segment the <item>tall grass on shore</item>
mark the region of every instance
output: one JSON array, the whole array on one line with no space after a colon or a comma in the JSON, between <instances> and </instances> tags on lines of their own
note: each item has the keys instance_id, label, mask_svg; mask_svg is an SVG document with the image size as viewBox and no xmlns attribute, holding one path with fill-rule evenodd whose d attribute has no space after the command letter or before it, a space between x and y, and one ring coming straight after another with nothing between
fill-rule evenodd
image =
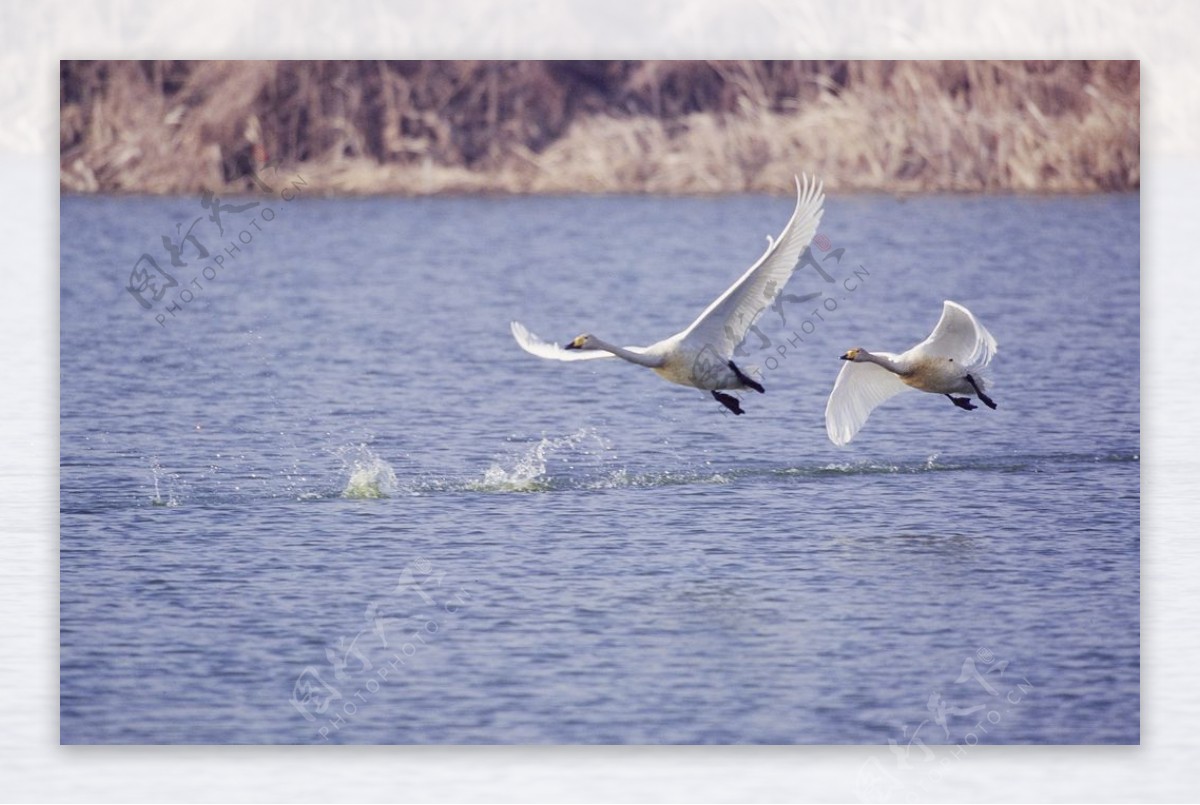
<instances>
[{"instance_id":1,"label":"tall grass on shore","mask_svg":"<svg viewBox=\"0 0 1200 805\"><path fill-rule=\"evenodd\" d=\"M63 62L61 66L61 185L64 191L163 193L254 190L254 173L266 162L302 172L314 190L328 193L593 192L697 193L786 190L791 175L802 170L819 174L829 189L895 192L1090 192L1127 190L1139 187L1140 65L1132 61L714 62Z\"/></svg>"}]
</instances>

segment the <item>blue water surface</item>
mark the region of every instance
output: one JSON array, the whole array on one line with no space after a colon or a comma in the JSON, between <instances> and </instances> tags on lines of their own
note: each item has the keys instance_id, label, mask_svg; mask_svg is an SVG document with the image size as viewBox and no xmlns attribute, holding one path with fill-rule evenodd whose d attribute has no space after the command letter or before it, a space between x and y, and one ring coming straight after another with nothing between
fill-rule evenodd
<instances>
[{"instance_id":1,"label":"blue water surface","mask_svg":"<svg viewBox=\"0 0 1200 805\"><path fill-rule=\"evenodd\" d=\"M768 393L745 397L746 416L732 417L709 397L618 361L554 364L520 352L507 330L511 318L560 343L586 330L621 344L649 343L681 329L758 256L792 210L786 196L315 199L300 181L268 198L221 200L220 228L197 198L64 197L61 208L61 738L64 743L891 743L904 747L983 743L1138 743L1139 727L1139 197L830 197L816 268L802 267L745 343L744 364L760 369ZM880 407L850 446L836 449L824 435L823 406L847 347L900 351L926 337L947 298L969 306L1001 344L993 374L998 410L961 411L937 395L905 394Z\"/></svg>"}]
</instances>

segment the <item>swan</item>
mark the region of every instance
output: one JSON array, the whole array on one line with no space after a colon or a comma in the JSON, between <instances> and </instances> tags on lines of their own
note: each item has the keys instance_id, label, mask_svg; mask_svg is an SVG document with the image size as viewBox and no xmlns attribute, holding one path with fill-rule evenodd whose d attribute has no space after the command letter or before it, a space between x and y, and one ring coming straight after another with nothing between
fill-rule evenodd
<instances>
[{"instance_id":1,"label":"swan","mask_svg":"<svg viewBox=\"0 0 1200 805\"><path fill-rule=\"evenodd\" d=\"M667 381L712 392L712 396L736 415L743 414L738 398L720 391L748 388L764 394L765 388L733 362L733 354L760 313L773 302L792 274L803 251L813 238L823 213L823 185L805 178L796 177L797 200L794 213L777 239L767 236L768 245L764 254L730 287L706 308L695 321L683 331L646 347L613 345L589 333L583 333L562 347L543 340L515 320L510 325L514 338L525 351L544 359L570 361L615 357L653 370Z\"/></svg>"},{"instance_id":2,"label":"swan","mask_svg":"<svg viewBox=\"0 0 1200 805\"><path fill-rule=\"evenodd\" d=\"M940 320L928 338L900 355L884 352L873 353L861 348L854 348L841 355L844 364L828 399L825 413L827 434L834 445L843 446L851 441L876 407L897 394L912 389L945 395L958 407L968 411L977 409L967 396L955 397L954 394L975 396L993 410L998 406L985 392L989 385L984 371L997 350L997 342L969 310L956 302L945 300Z\"/></svg>"}]
</instances>

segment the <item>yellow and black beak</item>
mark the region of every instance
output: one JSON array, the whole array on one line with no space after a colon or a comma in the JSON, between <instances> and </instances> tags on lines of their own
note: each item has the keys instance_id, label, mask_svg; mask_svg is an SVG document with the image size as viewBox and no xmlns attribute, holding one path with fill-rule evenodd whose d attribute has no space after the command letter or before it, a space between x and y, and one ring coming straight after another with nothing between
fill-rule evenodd
<instances>
[{"instance_id":1,"label":"yellow and black beak","mask_svg":"<svg viewBox=\"0 0 1200 805\"><path fill-rule=\"evenodd\" d=\"M576 350L581 348L577 342L578 341L573 341L564 345L563 349L568 350Z\"/></svg>"},{"instance_id":2,"label":"yellow and black beak","mask_svg":"<svg viewBox=\"0 0 1200 805\"><path fill-rule=\"evenodd\" d=\"M852 360L853 358L852 354L848 352L840 356L841 361L842 360Z\"/></svg>"}]
</instances>

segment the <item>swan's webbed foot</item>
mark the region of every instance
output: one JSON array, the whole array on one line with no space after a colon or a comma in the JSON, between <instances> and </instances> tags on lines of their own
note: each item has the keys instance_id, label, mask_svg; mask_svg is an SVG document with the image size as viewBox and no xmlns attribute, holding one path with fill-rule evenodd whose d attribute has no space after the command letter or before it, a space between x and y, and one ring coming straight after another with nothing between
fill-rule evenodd
<instances>
[{"instance_id":1,"label":"swan's webbed foot","mask_svg":"<svg viewBox=\"0 0 1200 805\"><path fill-rule=\"evenodd\" d=\"M762 385L745 374L731 359L727 363L728 367L733 371L736 376L745 386L754 390L760 393L765 393L765 389Z\"/></svg>"},{"instance_id":2,"label":"swan's webbed foot","mask_svg":"<svg viewBox=\"0 0 1200 805\"><path fill-rule=\"evenodd\" d=\"M971 403L970 399L965 397L954 397L949 394L945 394L956 406L965 410L974 410L978 407Z\"/></svg>"},{"instance_id":3,"label":"swan's webbed foot","mask_svg":"<svg viewBox=\"0 0 1200 805\"><path fill-rule=\"evenodd\" d=\"M989 396L984 393L971 375L967 373L966 379L975 390L977 395L981 401L991 409L993 410L997 409L997 405Z\"/></svg>"},{"instance_id":4,"label":"swan's webbed foot","mask_svg":"<svg viewBox=\"0 0 1200 805\"><path fill-rule=\"evenodd\" d=\"M713 397L736 415L742 415L744 412L740 406L738 398L715 390L711 392Z\"/></svg>"}]
</instances>

